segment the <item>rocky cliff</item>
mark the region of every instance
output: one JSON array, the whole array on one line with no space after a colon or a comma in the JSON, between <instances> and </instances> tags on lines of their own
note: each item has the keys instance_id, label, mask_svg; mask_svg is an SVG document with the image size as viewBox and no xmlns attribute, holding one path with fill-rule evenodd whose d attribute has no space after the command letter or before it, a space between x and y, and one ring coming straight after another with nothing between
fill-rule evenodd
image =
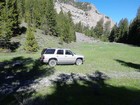
<instances>
[{"instance_id":1,"label":"rocky cliff","mask_svg":"<svg viewBox=\"0 0 140 105\"><path fill-rule=\"evenodd\" d=\"M95 27L98 21L102 18L103 18L105 24L108 21L110 21L111 25L112 28L114 25L114 21L113 23L112 19L105 15L100 13L96 8L95 6L89 3L82 2L78 2L75 0L65 0L65 3L64 0L56 0L55 3L55 8L58 14L62 9L64 13L65 12L69 12L70 11L72 15L72 20L73 18L74 23L79 23L81 20L81 22L84 26Z\"/></svg>"}]
</instances>

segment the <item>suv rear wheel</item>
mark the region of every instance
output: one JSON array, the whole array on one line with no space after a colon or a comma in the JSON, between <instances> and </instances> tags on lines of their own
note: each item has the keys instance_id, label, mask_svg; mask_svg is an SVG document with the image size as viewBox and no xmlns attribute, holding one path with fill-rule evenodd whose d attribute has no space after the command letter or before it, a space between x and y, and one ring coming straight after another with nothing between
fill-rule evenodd
<instances>
[{"instance_id":1,"label":"suv rear wheel","mask_svg":"<svg viewBox=\"0 0 140 105\"><path fill-rule=\"evenodd\" d=\"M76 61L76 65L81 65L83 62L83 60L81 59L77 59Z\"/></svg>"},{"instance_id":2,"label":"suv rear wheel","mask_svg":"<svg viewBox=\"0 0 140 105\"><path fill-rule=\"evenodd\" d=\"M49 66L53 67L56 66L57 62L55 59L51 59L50 61L49 59Z\"/></svg>"}]
</instances>

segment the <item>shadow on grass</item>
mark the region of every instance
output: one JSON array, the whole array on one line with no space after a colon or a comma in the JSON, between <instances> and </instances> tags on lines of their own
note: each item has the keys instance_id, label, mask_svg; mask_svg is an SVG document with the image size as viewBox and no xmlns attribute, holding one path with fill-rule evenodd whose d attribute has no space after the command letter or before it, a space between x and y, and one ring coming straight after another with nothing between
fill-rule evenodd
<instances>
[{"instance_id":1,"label":"shadow on grass","mask_svg":"<svg viewBox=\"0 0 140 105\"><path fill-rule=\"evenodd\" d=\"M35 91L31 88L30 88L32 84L37 82L36 80L43 77L43 76L47 76L51 75L55 72L54 68L49 68L45 65L43 65L38 61L40 60L34 60L31 58L23 58L21 55L20 57L16 57L8 61L6 61L0 62L0 103L2 103L2 105L6 105L8 103L12 103L9 101L17 101L16 96L16 94L19 94L25 96L25 95L29 96Z\"/></svg>"},{"instance_id":2,"label":"shadow on grass","mask_svg":"<svg viewBox=\"0 0 140 105\"><path fill-rule=\"evenodd\" d=\"M21 44L18 42L13 42L2 40L0 40L0 48L5 49L3 52L13 52L18 48L19 48ZM6 51L6 49L7 49L7 50Z\"/></svg>"},{"instance_id":3,"label":"shadow on grass","mask_svg":"<svg viewBox=\"0 0 140 105\"><path fill-rule=\"evenodd\" d=\"M81 76L80 75L71 73L72 74L61 74L59 75L57 80L53 80L52 82L54 85L54 92L51 94L43 96L39 96L34 99L31 99L27 101L25 101L24 105L140 105L140 90L132 89L128 89L124 87L115 87L111 85L110 85L105 82L109 77L101 72L99 72L99 71L89 75Z\"/></svg>"},{"instance_id":4,"label":"shadow on grass","mask_svg":"<svg viewBox=\"0 0 140 105\"><path fill-rule=\"evenodd\" d=\"M120 64L125 66L130 67L136 69L140 71L140 64L136 64L131 62L127 62L122 60L115 59L115 61L119 62Z\"/></svg>"}]
</instances>

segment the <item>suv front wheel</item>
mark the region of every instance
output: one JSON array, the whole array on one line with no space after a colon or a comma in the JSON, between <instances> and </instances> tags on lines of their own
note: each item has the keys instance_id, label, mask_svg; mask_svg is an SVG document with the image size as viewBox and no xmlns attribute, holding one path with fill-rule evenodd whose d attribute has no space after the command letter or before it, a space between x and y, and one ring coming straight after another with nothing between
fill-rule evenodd
<instances>
[{"instance_id":1,"label":"suv front wheel","mask_svg":"<svg viewBox=\"0 0 140 105\"><path fill-rule=\"evenodd\" d=\"M76 61L76 65L80 65L83 64L83 60L81 59L77 59Z\"/></svg>"},{"instance_id":2,"label":"suv front wheel","mask_svg":"<svg viewBox=\"0 0 140 105\"><path fill-rule=\"evenodd\" d=\"M53 59L49 60L49 64L48 62L49 66L53 67L56 66L57 62L55 59Z\"/></svg>"}]
</instances>

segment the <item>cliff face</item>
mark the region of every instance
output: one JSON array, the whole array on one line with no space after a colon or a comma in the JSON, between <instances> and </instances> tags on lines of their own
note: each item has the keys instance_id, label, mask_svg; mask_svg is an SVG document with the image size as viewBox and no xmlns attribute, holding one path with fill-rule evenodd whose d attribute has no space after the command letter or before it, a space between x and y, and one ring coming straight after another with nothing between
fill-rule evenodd
<instances>
[{"instance_id":1,"label":"cliff face","mask_svg":"<svg viewBox=\"0 0 140 105\"><path fill-rule=\"evenodd\" d=\"M56 0L55 4L55 8L58 14L62 9L64 13L65 12L69 12L70 11L72 15L72 20L73 18L74 23L79 23L81 20L81 22L84 26L95 27L98 21L102 18L103 18L105 24L108 21L110 21L111 25L111 27L113 27L115 23L113 22L111 18L108 17L103 14L99 13L95 6L91 4L82 2L77 2L74 0L73 0L62 2L64 0Z\"/></svg>"}]
</instances>

